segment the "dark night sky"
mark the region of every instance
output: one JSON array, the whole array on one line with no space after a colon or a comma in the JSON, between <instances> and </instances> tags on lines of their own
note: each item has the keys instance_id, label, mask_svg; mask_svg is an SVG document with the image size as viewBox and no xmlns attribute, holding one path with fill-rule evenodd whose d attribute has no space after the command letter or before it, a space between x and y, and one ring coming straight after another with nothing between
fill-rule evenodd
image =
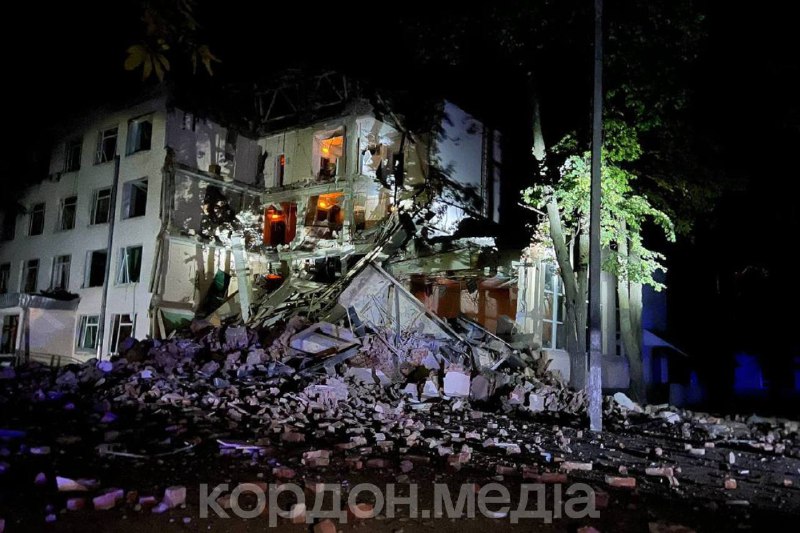
<instances>
[{"instance_id":1,"label":"dark night sky","mask_svg":"<svg viewBox=\"0 0 800 533\"><path fill-rule=\"evenodd\" d=\"M798 45L795 19L783 2L772 0L746 5L710 0L699 3L707 13L708 36L690 82L696 97L691 111L706 163L728 177L727 190L716 209L701 221L693 237L667 249L670 254L670 296L673 333L691 352L715 362L725 353L745 349L763 352L769 360L782 360L800 350L793 336L800 314L794 307L800 299L793 258L800 222L795 204L800 194L798 163L794 160L800 136ZM481 37L477 35L469 64L448 70L424 70L411 62L404 50L411 36L392 13L378 10L377 3L334 5L323 13L307 4L256 3L236 0L213 5L204 2L201 18L211 21L208 28L213 49L223 58L218 79L244 78L255 70L277 70L291 65L332 66L380 80L381 84L423 89L482 104L483 112L505 125L515 121L514 111L526 96L501 58L488 56L480 49ZM122 71L126 46L136 41L140 26L136 2L58 2L46 8L32 2L10 8L6 21L22 31L5 46L4 78L12 93L8 101L15 132L30 140L26 149L34 146L45 128L93 103L134 93L142 87L138 74ZM392 3L405 16L437 17L446 26L449 8L429 3ZM528 117L519 115L520 139L525 139Z\"/></svg>"}]
</instances>

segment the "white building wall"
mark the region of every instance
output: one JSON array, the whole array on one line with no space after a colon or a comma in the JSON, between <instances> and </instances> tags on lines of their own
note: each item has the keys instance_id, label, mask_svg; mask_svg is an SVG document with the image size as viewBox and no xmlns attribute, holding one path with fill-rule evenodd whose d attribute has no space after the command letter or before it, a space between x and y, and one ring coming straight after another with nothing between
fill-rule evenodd
<instances>
[{"instance_id":1,"label":"white building wall","mask_svg":"<svg viewBox=\"0 0 800 533\"><path fill-rule=\"evenodd\" d=\"M148 310L150 299L148 287L153 257L153 242L160 226L159 213L162 167L165 155L165 115L163 99L157 99L117 112L109 113L100 118L87 118L85 122L63 137L53 150L50 166L50 178L31 186L21 195L19 202L28 209L40 202L46 203L43 235L27 235L30 215L19 216L14 240L0 243L0 263L11 262L9 292L20 292L24 260L40 259L37 291L50 289L54 258L61 255L71 255L70 273L68 291L80 295L79 307L69 320L58 314L58 327L50 327L55 312L31 310L32 351L51 349L57 344L60 353L65 350L65 343L70 345L69 353L86 358L95 354L75 350L75 336L81 315L100 315L103 287L86 287L91 250L108 250L109 223L91 225L95 190L113 186L115 161L94 164L99 132L116 126L118 130L116 154L120 156L119 187L113 212L116 225L112 248L109 252L111 260L103 353L107 353L111 334L110 325L114 314L136 314L135 337L144 338L149 331ZM145 177L149 181L145 216L123 220L122 215L124 183ZM120 248L136 244L144 245L139 283L123 285L117 284L117 273L120 263ZM126 153L129 120L151 113L153 122L151 148L130 155ZM65 142L80 136L82 140L80 169L73 172L64 172ZM75 228L59 231L60 205L63 198L77 196ZM64 322L72 320L67 329Z\"/></svg>"},{"instance_id":2,"label":"white building wall","mask_svg":"<svg viewBox=\"0 0 800 533\"><path fill-rule=\"evenodd\" d=\"M178 109L172 109L167 113L166 136L166 145L173 149L176 162L207 173L211 164L220 164L221 175L232 178L236 181L255 186L258 162L261 151L259 144L254 140L239 135L235 136L235 146L229 143L228 129L208 119L198 118L191 113Z\"/></svg>"}]
</instances>

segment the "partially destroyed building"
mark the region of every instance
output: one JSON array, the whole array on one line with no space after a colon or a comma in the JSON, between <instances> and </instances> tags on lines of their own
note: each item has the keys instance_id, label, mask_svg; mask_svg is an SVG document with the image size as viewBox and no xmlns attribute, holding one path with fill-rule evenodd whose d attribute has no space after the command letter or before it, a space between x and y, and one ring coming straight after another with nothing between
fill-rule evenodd
<instances>
[{"instance_id":1,"label":"partially destroyed building","mask_svg":"<svg viewBox=\"0 0 800 533\"><path fill-rule=\"evenodd\" d=\"M3 322L2 354L63 361L118 353L127 338L164 338L197 316L219 320L249 313L255 292L271 290L289 277L317 282L334 282L356 260L372 248L383 223L396 211L425 208L432 232L451 234L466 216L498 219L498 134L450 103L444 104L436 131L410 132L395 118L380 117L365 100L349 99L323 118L272 129L255 140L174 106L165 95L117 111L93 113L63 135L52 154L49 177L27 188L14 209L3 213L3 242L0 248L0 312Z\"/></svg>"},{"instance_id":2,"label":"partially destroyed building","mask_svg":"<svg viewBox=\"0 0 800 533\"><path fill-rule=\"evenodd\" d=\"M323 76L316 81L340 88L327 100L304 109L288 100L286 87L258 94L256 120L246 134L175 105L169 95L160 95L112 112L96 112L71 129L65 130L51 157L49 177L27 188L16 210L3 213L3 240L0 250L0 313L3 322L2 355L59 362L118 354L129 338L166 338L200 317L215 325L231 320L262 320L291 289L335 300L341 293L349 308L347 320L368 320L374 326L414 331L427 319L434 329L495 342L552 359L550 366L568 377L569 363L563 340L562 300L559 277L547 253L497 249L501 212L500 182L504 172L501 134L449 101L432 106L428 121L412 130L380 97L370 100L348 96L346 79ZM627 373L614 313L604 313L604 384L610 388L627 388ZM320 292L322 286L354 282L344 275L360 263L357 289ZM615 306L613 278L603 274L603 308ZM389 254L375 255L400 228L404 236ZM488 356L476 348L473 357Z\"/></svg>"}]
</instances>

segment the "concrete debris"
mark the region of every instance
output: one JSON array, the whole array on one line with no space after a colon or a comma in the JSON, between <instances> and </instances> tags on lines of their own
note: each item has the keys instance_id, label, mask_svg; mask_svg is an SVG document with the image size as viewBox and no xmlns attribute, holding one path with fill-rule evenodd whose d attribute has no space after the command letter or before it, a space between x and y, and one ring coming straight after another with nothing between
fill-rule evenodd
<instances>
[{"instance_id":1,"label":"concrete debris","mask_svg":"<svg viewBox=\"0 0 800 533\"><path fill-rule=\"evenodd\" d=\"M165 489L163 501L169 508L175 508L184 504L186 499L186 487L182 486L173 486Z\"/></svg>"},{"instance_id":2,"label":"concrete debris","mask_svg":"<svg viewBox=\"0 0 800 533\"><path fill-rule=\"evenodd\" d=\"M726 473L708 477L714 490L735 489L732 466L758 468L744 459L750 452L799 458L798 426L792 421L717 417L667 406L640 406L620 392L604 399L604 415L610 427L621 432L598 435L583 431L587 403L585 393L571 390L558 374L547 371L547 360L513 346L467 319L437 319L377 263L392 239L386 238L332 285L292 280L256 301L250 323L196 321L167 340L138 340L111 361L72 364L56 371L34 364L17 368L15 375L0 382L3 413L16 413L21 406L54 410L57 419L70 421L50 440L42 430L0 429L3 449L0 474L14 468L17 455L36 464L19 479L47 486L48 478L42 472L107 479L94 471L74 471L87 460L44 466L79 449L103 464L195 464L204 449L259 467L258 483L298 481L314 488L326 473L389 476L405 479L426 473L471 474L480 469L490 475L553 484L582 481L623 489L637 488L637 475L644 488L661 487L677 490L681 464L724 467ZM160 499L121 489L102 490L95 480L55 476L57 489L61 494L66 510L77 511L91 504L98 511L118 507L162 513L186 505L186 479L160 479L145 492L164 496ZM798 474L788 469L772 482L789 488ZM331 521L316 523L316 533L330 533L336 529ZM295 505L293 523L305 523L306 509ZM230 494L214 495L221 509L231 508ZM93 429L77 437L72 425L79 422ZM362 502L356 513L368 518L374 509ZM597 491L605 505L609 505L609 492ZM639 437L648 439L647 445L633 450ZM2 419L2 424L17 428L19 421Z\"/></svg>"}]
</instances>

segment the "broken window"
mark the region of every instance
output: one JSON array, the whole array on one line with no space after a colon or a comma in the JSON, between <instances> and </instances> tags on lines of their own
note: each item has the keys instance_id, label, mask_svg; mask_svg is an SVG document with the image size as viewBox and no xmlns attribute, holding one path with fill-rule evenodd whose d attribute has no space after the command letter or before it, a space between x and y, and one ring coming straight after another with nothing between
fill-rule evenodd
<instances>
[{"instance_id":1,"label":"broken window","mask_svg":"<svg viewBox=\"0 0 800 533\"><path fill-rule=\"evenodd\" d=\"M77 338L77 349L85 351L95 350L98 344L99 322L99 315L85 315L80 317L79 328Z\"/></svg>"},{"instance_id":2,"label":"broken window","mask_svg":"<svg viewBox=\"0 0 800 533\"><path fill-rule=\"evenodd\" d=\"M147 198L148 182L146 178L125 183L123 190L123 205L122 218L125 219L137 217L145 215Z\"/></svg>"},{"instance_id":3,"label":"broken window","mask_svg":"<svg viewBox=\"0 0 800 533\"><path fill-rule=\"evenodd\" d=\"M0 294L4 294L8 292L9 288L10 271L11 263L4 263L0 265Z\"/></svg>"},{"instance_id":4,"label":"broken window","mask_svg":"<svg viewBox=\"0 0 800 533\"><path fill-rule=\"evenodd\" d=\"M276 246L289 244L294 240L296 233L297 207L296 203L284 202L279 209L274 206L269 206L265 211L263 242L266 245L275 247Z\"/></svg>"},{"instance_id":5,"label":"broken window","mask_svg":"<svg viewBox=\"0 0 800 533\"><path fill-rule=\"evenodd\" d=\"M112 328L111 349L111 353L119 353L119 345L127 339L133 336L133 332L135 323L135 315L125 314L116 314L112 316Z\"/></svg>"},{"instance_id":6,"label":"broken window","mask_svg":"<svg viewBox=\"0 0 800 533\"><path fill-rule=\"evenodd\" d=\"M318 168L315 169L319 180L327 180L332 179L338 176L344 168L339 168L343 162L344 146L344 139L343 130L339 129L332 133L328 134L319 134L315 136L315 146L314 152L317 158L317 164Z\"/></svg>"},{"instance_id":7,"label":"broken window","mask_svg":"<svg viewBox=\"0 0 800 533\"><path fill-rule=\"evenodd\" d=\"M286 161L285 154L281 154L276 158L275 181L275 185L281 188L284 184L285 174L285 169Z\"/></svg>"},{"instance_id":8,"label":"broken window","mask_svg":"<svg viewBox=\"0 0 800 533\"><path fill-rule=\"evenodd\" d=\"M45 203L39 203L34 205L31 211L29 223L29 230L28 234L32 236L35 235L40 235L43 233L45 212Z\"/></svg>"},{"instance_id":9,"label":"broken window","mask_svg":"<svg viewBox=\"0 0 800 533\"><path fill-rule=\"evenodd\" d=\"M39 259L32 259L24 262L23 268L22 287L21 292L32 293L36 292L38 280Z\"/></svg>"},{"instance_id":10,"label":"broken window","mask_svg":"<svg viewBox=\"0 0 800 533\"><path fill-rule=\"evenodd\" d=\"M95 251L89 252L87 273L84 283L86 287L99 287L103 285L105 280L105 272L107 257L107 250L97 250Z\"/></svg>"},{"instance_id":11,"label":"broken window","mask_svg":"<svg viewBox=\"0 0 800 533\"><path fill-rule=\"evenodd\" d=\"M344 212L342 206L344 198L344 194L340 192L338 193L329 193L310 197L306 215L305 225L314 227L325 228L329 229L320 235L320 238L334 238L333 231L339 231L342 229L344 220Z\"/></svg>"},{"instance_id":12,"label":"broken window","mask_svg":"<svg viewBox=\"0 0 800 533\"><path fill-rule=\"evenodd\" d=\"M73 172L80 169L82 146L82 138L78 138L68 141L65 145L65 157L64 172Z\"/></svg>"},{"instance_id":13,"label":"broken window","mask_svg":"<svg viewBox=\"0 0 800 533\"><path fill-rule=\"evenodd\" d=\"M152 120L151 116L147 116L130 120L128 124L128 130L126 156L142 151L151 149L152 133Z\"/></svg>"},{"instance_id":14,"label":"broken window","mask_svg":"<svg viewBox=\"0 0 800 533\"><path fill-rule=\"evenodd\" d=\"M362 152L360 173L366 176L382 179L386 173L384 167L388 164L389 154L389 147L385 144L370 142Z\"/></svg>"},{"instance_id":15,"label":"broken window","mask_svg":"<svg viewBox=\"0 0 800 533\"><path fill-rule=\"evenodd\" d=\"M131 246L123 248L120 253L120 260L117 280L117 284L138 283L139 281L142 258L142 245L137 246Z\"/></svg>"},{"instance_id":16,"label":"broken window","mask_svg":"<svg viewBox=\"0 0 800 533\"><path fill-rule=\"evenodd\" d=\"M95 191L93 200L91 218L91 225L108 223L110 219L111 203L111 188L104 188Z\"/></svg>"},{"instance_id":17,"label":"broken window","mask_svg":"<svg viewBox=\"0 0 800 533\"><path fill-rule=\"evenodd\" d=\"M12 212L7 212L3 218L2 233L0 236L1 241L9 241L15 239L16 223L16 216Z\"/></svg>"},{"instance_id":18,"label":"broken window","mask_svg":"<svg viewBox=\"0 0 800 533\"><path fill-rule=\"evenodd\" d=\"M563 285L556 267L551 263L545 263L544 268L544 290L542 315L543 319L542 340L542 347L546 349L566 349L566 329L564 325L564 296Z\"/></svg>"},{"instance_id":19,"label":"broken window","mask_svg":"<svg viewBox=\"0 0 800 533\"><path fill-rule=\"evenodd\" d=\"M77 196L71 196L61 200L59 223L59 230L69 230L75 228L76 216L76 212Z\"/></svg>"},{"instance_id":20,"label":"broken window","mask_svg":"<svg viewBox=\"0 0 800 533\"><path fill-rule=\"evenodd\" d=\"M51 290L62 290L67 291L69 288L69 280L71 259L71 255L62 255L54 258L51 282Z\"/></svg>"},{"instance_id":21,"label":"broken window","mask_svg":"<svg viewBox=\"0 0 800 533\"><path fill-rule=\"evenodd\" d=\"M113 160L116 154L118 131L118 127L108 129L98 132L98 138L95 157L95 164L105 163Z\"/></svg>"}]
</instances>

